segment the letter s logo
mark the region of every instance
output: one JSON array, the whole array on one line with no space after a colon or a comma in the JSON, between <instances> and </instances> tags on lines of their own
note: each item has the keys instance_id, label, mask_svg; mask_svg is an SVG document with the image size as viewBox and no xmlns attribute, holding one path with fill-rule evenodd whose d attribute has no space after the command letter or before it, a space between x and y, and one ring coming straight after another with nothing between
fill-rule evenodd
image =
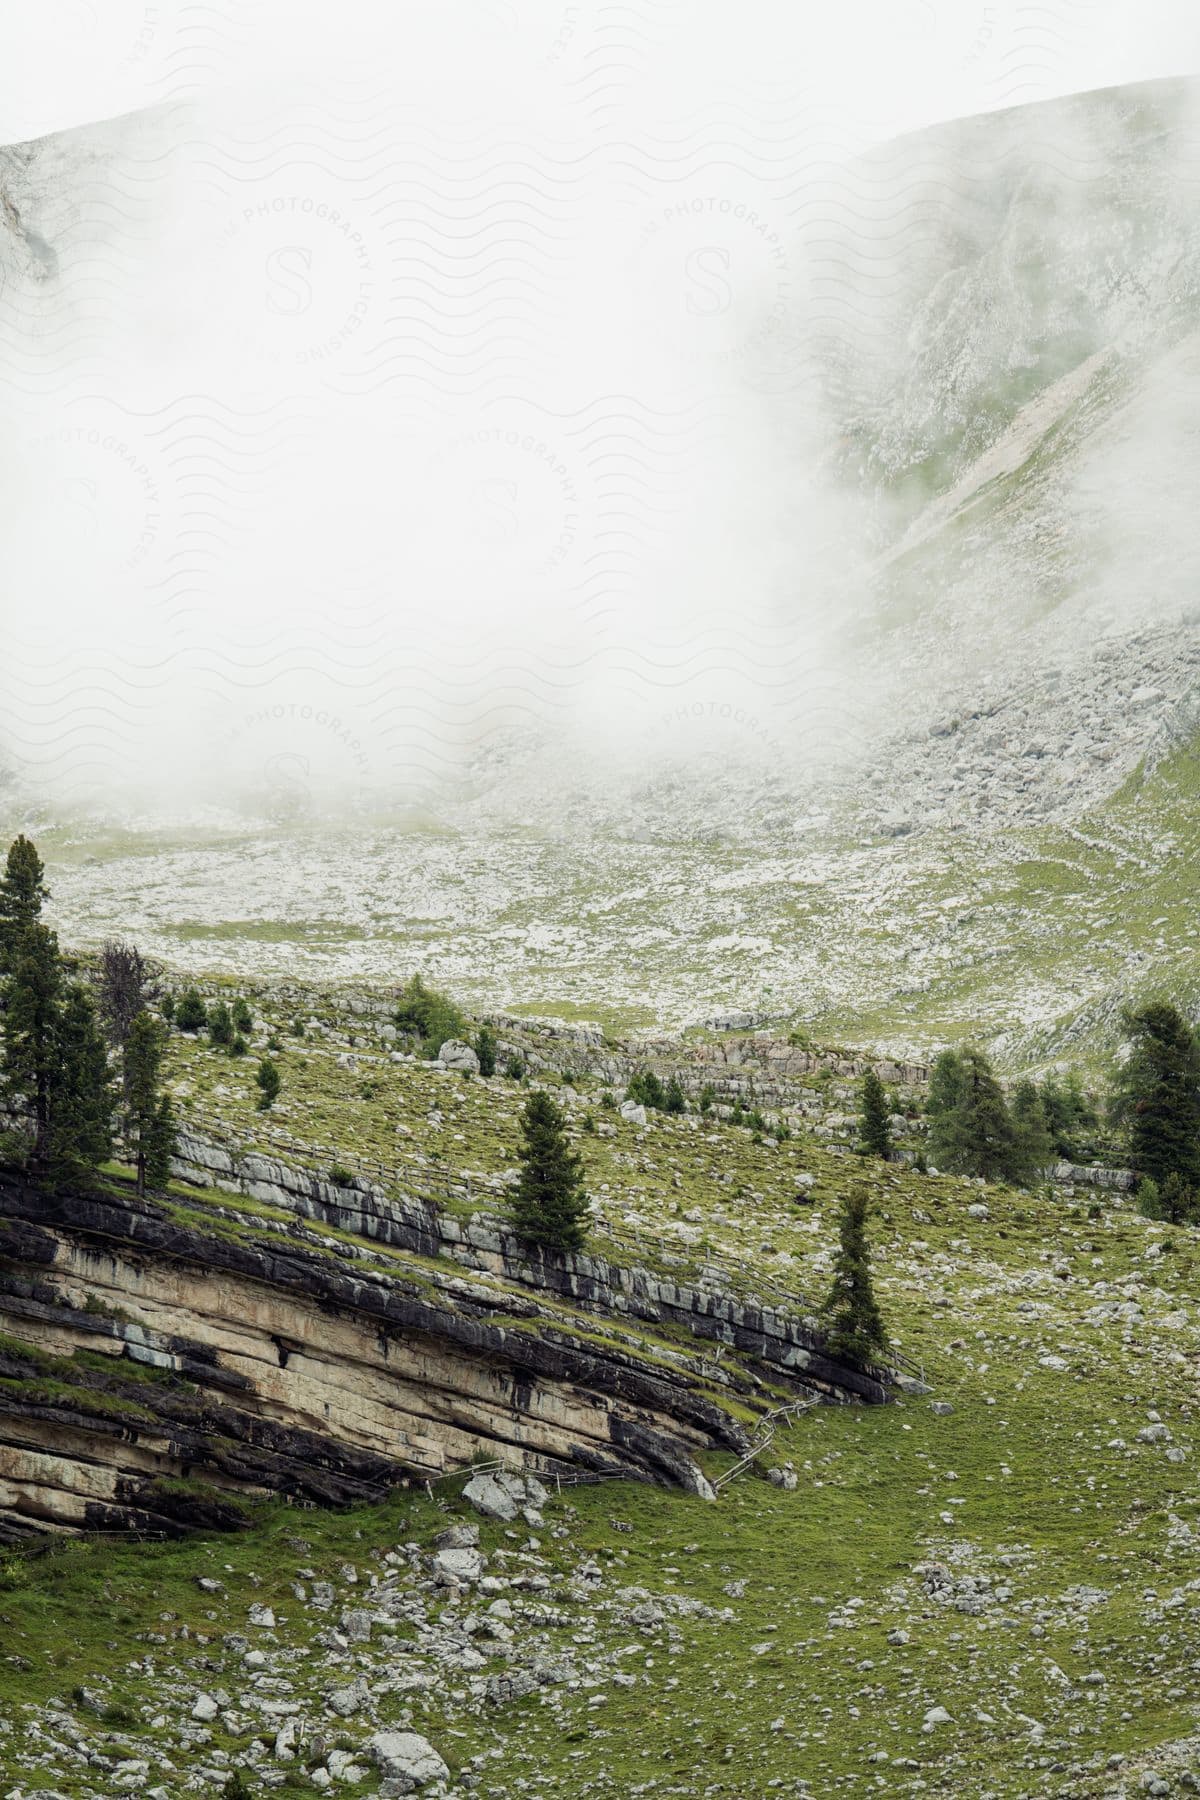
<instances>
[{"instance_id":1,"label":"letter s logo","mask_svg":"<svg viewBox=\"0 0 1200 1800\"><path fill-rule=\"evenodd\" d=\"M312 252L305 246L289 245L271 251L266 259L266 271L268 279L267 306L271 312L286 316L297 316L307 312L312 305L313 293L308 277L312 262Z\"/></svg>"},{"instance_id":2,"label":"letter s logo","mask_svg":"<svg viewBox=\"0 0 1200 1800\"><path fill-rule=\"evenodd\" d=\"M687 293L686 310L694 316L715 316L728 312L733 300L733 289L726 277L731 268L732 259L729 251L725 247L705 246L689 252L685 265L685 272L695 291Z\"/></svg>"}]
</instances>

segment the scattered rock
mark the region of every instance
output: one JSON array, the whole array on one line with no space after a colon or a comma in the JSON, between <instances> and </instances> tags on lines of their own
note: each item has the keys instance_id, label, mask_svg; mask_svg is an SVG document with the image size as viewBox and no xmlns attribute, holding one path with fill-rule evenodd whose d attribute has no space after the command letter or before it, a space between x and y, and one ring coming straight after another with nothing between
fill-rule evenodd
<instances>
[{"instance_id":1,"label":"scattered rock","mask_svg":"<svg viewBox=\"0 0 1200 1800\"><path fill-rule=\"evenodd\" d=\"M366 1748L385 1779L408 1781L417 1787L448 1779L450 1769L426 1738L412 1732L379 1731L369 1739Z\"/></svg>"}]
</instances>

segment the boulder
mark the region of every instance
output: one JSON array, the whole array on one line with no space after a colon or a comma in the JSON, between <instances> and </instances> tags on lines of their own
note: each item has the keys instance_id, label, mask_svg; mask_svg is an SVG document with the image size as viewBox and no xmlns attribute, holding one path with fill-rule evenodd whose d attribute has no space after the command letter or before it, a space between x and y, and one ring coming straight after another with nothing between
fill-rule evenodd
<instances>
[{"instance_id":1,"label":"boulder","mask_svg":"<svg viewBox=\"0 0 1200 1800\"><path fill-rule=\"evenodd\" d=\"M348 1686L332 1690L326 1697L326 1703L331 1710L341 1717L348 1718L370 1703L371 1697L370 1689L360 1675L353 1683Z\"/></svg>"},{"instance_id":2,"label":"boulder","mask_svg":"<svg viewBox=\"0 0 1200 1800\"><path fill-rule=\"evenodd\" d=\"M647 1123L647 1117L646 1108L641 1104L627 1099L620 1106L620 1116L625 1121L643 1128Z\"/></svg>"},{"instance_id":3,"label":"boulder","mask_svg":"<svg viewBox=\"0 0 1200 1800\"><path fill-rule=\"evenodd\" d=\"M438 1054L438 1062L443 1068L477 1074L479 1071L479 1059L474 1049L467 1043L461 1040L450 1039L443 1043Z\"/></svg>"},{"instance_id":4,"label":"boulder","mask_svg":"<svg viewBox=\"0 0 1200 1800\"><path fill-rule=\"evenodd\" d=\"M463 1496L475 1509L486 1517L509 1524L528 1509L540 1511L548 1496L545 1487L534 1477L518 1470L502 1470L497 1472L476 1474L463 1490Z\"/></svg>"},{"instance_id":5,"label":"boulder","mask_svg":"<svg viewBox=\"0 0 1200 1800\"><path fill-rule=\"evenodd\" d=\"M379 1731L369 1739L366 1748L386 1780L408 1781L417 1787L449 1778L449 1768L427 1739L413 1732Z\"/></svg>"},{"instance_id":6,"label":"boulder","mask_svg":"<svg viewBox=\"0 0 1200 1800\"><path fill-rule=\"evenodd\" d=\"M437 1534L435 1541L435 1549L451 1549L476 1548L479 1544L479 1529L476 1525L459 1524L450 1527Z\"/></svg>"},{"instance_id":7,"label":"boulder","mask_svg":"<svg viewBox=\"0 0 1200 1800\"><path fill-rule=\"evenodd\" d=\"M475 1584L483 1574L485 1566L484 1557L478 1549L466 1547L439 1549L432 1558L432 1568L437 1580L447 1584L452 1582L467 1585Z\"/></svg>"}]
</instances>

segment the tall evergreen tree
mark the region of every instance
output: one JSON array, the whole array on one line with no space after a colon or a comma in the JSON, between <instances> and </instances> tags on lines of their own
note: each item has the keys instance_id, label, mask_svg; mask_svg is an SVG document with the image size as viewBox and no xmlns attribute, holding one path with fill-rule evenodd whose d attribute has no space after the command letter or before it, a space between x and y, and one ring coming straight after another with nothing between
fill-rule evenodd
<instances>
[{"instance_id":1,"label":"tall evergreen tree","mask_svg":"<svg viewBox=\"0 0 1200 1800\"><path fill-rule=\"evenodd\" d=\"M19 949L12 950L12 966L4 981L3 1091L6 1099L30 1110L34 1135L32 1158L34 1169L44 1169L47 1160L57 1053L57 1030L63 977L56 935L38 921L22 927Z\"/></svg>"},{"instance_id":2,"label":"tall evergreen tree","mask_svg":"<svg viewBox=\"0 0 1200 1800\"><path fill-rule=\"evenodd\" d=\"M234 1036L233 1018L228 1005L225 1001L218 1001L208 1010L207 1019L210 1041L214 1047L227 1047L232 1043Z\"/></svg>"},{"instance_id":3,"label":"tall evergreen tree","mask_svg":"<svg viewBox=\"0 0 1200 1800\"><path fill-rule=\"evenodd\" d=\"M939 1167L957 1173L978 1176L991 1181L1017 1179L1018 1163L1015 1132L1003 1093L984 1053L972 1047L961 1052L957 1099L949 1111L939 1114L931 1129L931 1148Z\"/></svg>"},{"instance_id":4,"label":"tall evergreen tree","mask_svg":"<svg viewBox=\"0 0 1200 1800\"><path fill-rule=\"evenodd\" d=\"M14 966L20 942L26 930L39 921L42 905L49 895L44 882L44 867L33 843L22 834L14 840L8 851L4 875L0 879L0 975L10 972Z\"/></svg>"},{"instance_id":5,"label":"tall evergreen tree","mask_svg":"<svg viewBox=\"0 0 1200 1800\"><path fill-rule=\"evenodd\" d=\"M81 985L73 982L65 988L56 1023L56 1038L45 1173L50 1186L57 1187L82 1179L112 1155L113 1121L116 1095L108 1064L108 1052L90 993Z\"/></svg>"},{"instance_id":6,"label":"tall evergreen tree","mask_svg":"<svg viewBox=\"0 0 1200 1800\"><path fill-rule=\"evenodd\" d=\"M1160 1200L1161 1210L1160 1216L1166 1221L1174 1224L1196 1223L1200 1217L1200 1196L1178 1171L1173 1171L1167 1177L1162 1187Z\"/></svg>"},{"instance_id":7,"label":"tall evergreen tree","mask_svg":"<svg viewBox=\"0 0 1200 1800\"><path fill-rule=\"evenodd\" d=\"M952 1154L950 1121L959 1102L963 1079L962 1061L957 1052L948 1049L939 1054L932 1067L925 1109L928 1126L928 1146L930 1155L938 1167L948 1166L948 1158Z\"/></svg>"},{"instance_id":8,"label":"tall evergreen tree","mask_svg":"<svg viewBox=\"0 0 1200 1800\"><path fill-rule=\"evenodd\" d=\"M1023 1181L1031 1181L1050 1168L1054 1160L1054 1146L1041 1093L1032 1081L1024 1080L1014 1090L1011 1111L1015 1142L1014 1173Z\"/></svg>"},{"instance_id":9,"label":"tall evergreen tree","mask_svg":"<svg viewBox=\"0 0 1200 1800\"><path fill-rule=\"evenodd\" d=\"M862 1370L878 1365L887 1352L888 1338L874 1291L870 1265L871 1259L867 1232L868 1192L864 1183L852 1183L842 1197L839 1209L839 1248L835 1258L833 1279L822 1318L827 1356Z\"/></svg>"},{"instance_id":10,"label":"tall evergreen tree","mask_svg":"<svg viewBox=\"0 0 1200 1800\"><path fill-rule=\"evenodd\" d=\"M892 1139L886 1095L882 1082L874 1069L868 1069L862 1079L860 1097L860 1131L862 1148L868 1154L889 1160L892 1152Z\"/></svg>"},{"instance_id":11,"label":"tall evergreen tree","mask_svg":"<svg viewBox=\"0 0 1200 1800\"><path fill-rule=\"evenodd\" d=\"M1114 1119L1127 1127L1131 1163L1139 1173L1152 1179L1164 1193L1168 1177L1177 1174L1183 1187L1193 1193L1200 1188L1200 1052L1194 1030L1180 1011L1166 1000L1154 1000L1136 1010L1126 1009L1121 1020L1132 1052L1116 1077L1113 1104Z\"/></svg>"},{"instance_id":12,"label":"tall evergreen tree","mask_svg":"<svg viewBox=\"0 0 1200 1800\"><path fill-rule=\"evenodd\" d=\"M77 1178L110 1156L114 1097L105 1048L90 995L76 982L66 982L56 934L40 920L46 892L43 866L34 845L22 835L11 845L0 885L0 991L4 1020L3 1050L0 1059L0 1094L27 1114L34 1130L30 1162L34 1175L52 1185Z\"/></svg>"},{"instance_id":13,"label":"tall evergreen tree","mask_svg":"<svg viewBox=\"0 0 1200 1800\"><path fill-rule=\"evenodd\" d=\"M163 1187L171 1175L171 1162L176 1153L176 1123L173 1105L169 1095L163 1094L160 1098L145 1150L145 1178L147 1183L156 1187Z\"/></svg>"},{"instance_id":14,"label":"tall evergreen tree","mask_svg":"<svg viewBox=\"0 0 1200 1800\"><path fill-rule=\"evenodd\" d=\"M156 1139L160 1129L161 1091L161 1068L166 1032L148 1011L142 1010L133 1020L124 1054L124 1086L126 1109L126 1135L135 1157L138 1193L144 1195L150 1160L160 1167L162 1159Z\"/></svg>"},{"instance_id":15,"label":"tall evergreen tree","mask_svg":"<svg viewBox=\"0 0 1200 1800\"><path fill-rule=\"evenodd\" d=\"M1041 1086L1041 1095L1054 1150L1066 1160L1078 1163L1096 1153L1099 1120L1095 1106L1085 1091L1078 1071L1072 1069L1063 1080L1057 1073L1048 1074Z\"/></svg>"},{"instance_id":16,"label":"tall evergreen tree","mask_svg":"<svg viewBox=\"0 0 1200 1800\"><path fill-rule=\"evenodd\" d=\"M493 1076L496 1068L497 1042L495 1035L490 1027L482 1025L477 1033L474 1047L479 1061L479 1074L486 1078Z\"/></svg>"},{"instance_id":17,"label":"tall evergreen tree","mask_svg":"<svg viewBox=\"0 0 1200 1800\"><path fill-rule=\"evenodd\" d=\"M538 1090L529 1096L521 1120L520 1179L510 1201L510 1213L516 1233L529 1241L561 1250L579 1250L584 1244L588 1203L582 1180L582 1160L569 1149L563 1113L543 1090Z\"/></svg>"}]
</instances>

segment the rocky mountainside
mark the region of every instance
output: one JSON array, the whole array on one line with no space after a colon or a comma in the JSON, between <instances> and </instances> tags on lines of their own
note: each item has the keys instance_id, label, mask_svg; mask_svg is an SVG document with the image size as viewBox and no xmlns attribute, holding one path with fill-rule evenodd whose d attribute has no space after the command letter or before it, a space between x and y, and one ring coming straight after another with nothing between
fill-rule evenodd
<instances>
[{"instance_id":1,"label":"rocky mountainside","mask_svg":"<svg viewBox=\"0 0 1200 1800\"><path fill-rule=\"evenodd\" d=\"M515 1257L499 1222L523 1087L409 1058L366 993L263 987L254 1000L254 1050L277 1032L285 1086L269 1117L256 1111L246 1059L174 1033L168 1080L185 1121L175 1182L140 1206L114 1170L100 1196L36 1196L10 1180L0 1190L0 1496L10 1540L0 1554L0 1782L21 1800L173 1800L181 1793L426 1795L431 1800L674 1794L686 1800L864 1792L1096 1800L1193 1791L1200 1755L1193 1682L1200 1535L1191 1465L1200 1333L1192 1231L1143 1220L1125 1194L1064 1181L1053 1198L853 1159L806 1094L838 1094L866 1058L714 1033L677 1066L716 1074L739 1099L772 1079L794 1134L783 1141L725 1117L612 1111L601 1095L625 1051L591 1032L502 1022L502 1040L551 1068L570 1043L578 1066L562 1094L593 1202L588 1254L560 1264ZM806 1337L812 1299L826 1289L846 1179L870 1183L877 1292L910 1376L885 1406L843 1405Z\"/></svg>"}]
</instances>

